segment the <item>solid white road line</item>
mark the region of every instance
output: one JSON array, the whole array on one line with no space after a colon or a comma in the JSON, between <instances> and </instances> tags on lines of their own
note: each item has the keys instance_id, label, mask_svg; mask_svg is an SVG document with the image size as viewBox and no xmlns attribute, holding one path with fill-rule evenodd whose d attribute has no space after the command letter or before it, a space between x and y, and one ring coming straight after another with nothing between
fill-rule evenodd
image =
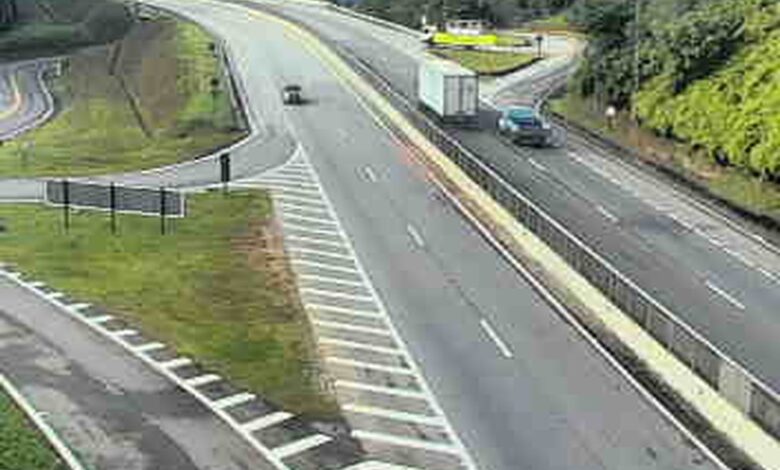
<instances>
[{"instance_id":1,"label":"solid white road line","mask_svg":"<svg viewBox=\"0 0 780 470\"><path fill-rule=\"evenodd\" d=\"M543 172L547 172L548 171L547 167L546 167L538 162L534 159L532 158L528 158L527 162L538 170Z\"/></svg>"},{"instance_id":2,"label":"solid white road line","mask_svg":"<svg viewBox=\"0 0 780 470\"><path fill-rule=\"evenodd\" d=\"M313 261L295 258L289 259L292 265L298 265L307 266L320 269L327 270L342 272L355 275L359 275L360 273L357 269L344 266L339 266Z\"/></svg>"},{"instance_id":3,"label":"solid white road line","mask_svg":"<svg viewBox=\"0 0 780 470\"><path fill-rule=\"evenodd\" d=\"M371 431L353 430L351 434L355 439L373 441L404 447L414 448L429 451L452 454L459 456L462 454L460 449L450 444L434 442L398 436L389 434L379 433Z\"/></svg>"},{"instance_id":4,"label":"solid white road line","mask_svg":"<svg viewBox=\"0 0 780 470\"><path fill-rule=\"evenodd\" d=\"M335 226L335 223L330 219L325 219L314 217L301 216L296 214L281 212L282 217L285 222L290 219L305 222L324 225L329 226Z\"/></svg>"},{"instance_id":5,"label":"solid white road line","mask_svg":"<svg viewBox=\"0 0 780 470\"><path fill-rule=\"evenodd\" d=\"M421 425L436 426L443 426L443 420L440 416L435 416L411 413L393 410L391 409L360 405L352 403L342 404L342 411L368 415L381 418L390 419L396 421L402 421Z\"/></svg>"},{"instance_id":6,"label":"solid white road line","mask_svg":"<svg viewBox=\"0 0 780 470\"><path fill-rule=\"evenodd\" d=\"M375 300L370 296L350 294L326 290L306 287L301 287L300 290L302 294L316 295L319 296L337 298L354 301L361 302L372 302Z\"/></svg>"},{"instance_id":7,"label":"solid white road line","mask_svg":"<svg viewBox=\"0 0 780 470\"><path fill-rule=\"evenodd\" d=\"M255 399L255 395L248 393L243 392L225 397L219 399L214 401L213 404L216 408L223 409L240 405L246 403Z\"/></svg>"},{"instance_id":8,"label":"solid white road line","mask_svg":"<svg viewBox=\"0 0 780 470\"><path fill-rule=\"evenodd\" d=\"M347 388L362 391L394 396L424 400L428 401L428 397L423 393L417 390L391 387L382 386L348 380L335 380L334 385L337 387Z\"/></svg>"},{"instance_id":9,"label":"solid white road line","mask_svg":"<svg viewBox=\"0 0 780 470\"><path fill-rule=\"evenodd\" d=\"M378 312L355 309L337 306L333 306L312 302L305 302L305 307L308 308L319 310L326 313L330 312L334 313L338 313L360 317L376 319L384 319L384 316Z\"/></svg>"},{"instance_id":10,"label":"solid white road line","mask_svg":"<svg viewBox=\"0 0 780 470\"><path fill-rule=\"evenodd\" d=\"M507 358L512 358L513 354L509 348L499 336L490 324L487 319L482 318L480 321L481 326L488 336L495 344L499 350L502 355Z\"/></svg>"},{"instance_id":11,"label":"solid white road line","mask_svg":"<svg viewBox=\"0 0 780 470\"><path fill-rule=\"evenodd\" d=\"M326 361L331 363L338 364L355 368L369 369L392 374L407 375L416 376L416 373L411 369L392 366L388 366L357 360L331 356L326 358Z\"/></svg>"},{"instance_id":12,"label":"solid white road line","mask_svg":"<svg viewBox=\"0 0 780 470\"><path fill-rule=\"evenodd\" d=\"M293 417L294 415L290 413L282 411L277 411L257 418L245 423L241 424L241 427L246 431L251 433L279 424Z\"/></svg>"},{"instance_id":13,"label":"solid white road line","mask_svg":"<svg viewBox=\"0 0 780 470\"><path fill-rule=\"evenodd\" d=\"M284 237L291 241L297 242L317 244L319 245L328 246L341 249L346 251L346 247L340 242L335 242L330 240L326 240L304 236L301 236L292 234L288 234Z\"/></svg>"},{"instance_id":14,"label":"solid white road line","mask_svg":"<svg viewBox=\"0 0 780 470\"><path fill-rule=\"evenodd\" d=\"M183 380L185 383L193 387L197 387L223 380L222 377L216 374L205 374L203 375Z\"/></svg>"},{"instance_id":15,"label":"solid white road line","mask_svg":"<svg viewBox=\"0 0 780 470\"><path fill-rule=\"evenodd\" d=\"M327 335L319 334L318 341L320 344L337 346L363 350L378 353L406 357L406 355L402 350L388 347L378 346L371 344L328 337Z\"/></svg>"},{"instance_id":16,"label":"solid white road line","mask_svg":"<svg viewBox=\"0 0 780 470\"><path fill-rule=\"evenodd\" d=\"M277 194L273 196L275 200L288 203L298 203L303 204L316 205L324 208L328 207L322 203L322 199L319 197L311 198L305 197L295 196L284 194Z\"/></svg>"},{"instance_id":17,"label":"solid white road line","mask_svg":"<svg viewBox=\"0 0 780 470\"><path fill-rule=\"evenodd\" d=\"M726 300L730 303L737 308L741 310L745 310L747 308L733 296L709 280L708 279L705 283L708 288Z\"/></svg>"},{"instance_id":18,"label":"solid white road line","mask_svg":"<svg viewBox=\"0 0 780 470\"><path fill-rule=\"evenodd\" d=\"M365 284L361 281L357 281L347 280L330 276L326 276L307 274L298 274L298 278L303 281L318 282L328 283L333 284L338 284L348 286L357 287L361 287L365 288Z\"/></svg>"},{"instance_id":19,"label":"solid white road line","mask_svg":"<svg viewBox=\"0 0 780 470\"><path fill-rule=\"evenodd\" d=\"M389 330L342 323L338 322L328 321L314 320L313 323L322 328L341 329L339 330L351 331L361 333L378 335L383 336L393 336Z\"/></svg>"},{"instance_id":20,"label":"solid white road line","mask_svg":"<svg viewBox=\"0 0 780 470\"><path fill-rule=\"evenodd\" d=\"M168 361L160 362L160 366L167 369L172 369L187 366L193 364L193 361L190 359L185 357L176 358Z\"/></svg>"},{"instance_id":21,"label":"solid white road line","mask_svg":"<svg viewBox=\"0 0 780 470\"><path fill-rule=\"evenodd\" d=\"M303 207L298 204L293 204L285 202L277 202L276 205L281 211L291 214L296 214L302 212L304 212L308 214L319 218L321 216L329 221L332 215L326 210L309 207Z\"/></svg>"},{"instance_id":22,"label":"solid white road line","mask_svg":"<svg viewBox=\"0 0 780 470\"><path fill-rule=\"evenodd\" d=\"M604 207L600 205L596 205L596 210L606 218L613 223L618 223L620 219Z\"/></svg>"},{"instance_id":23,"label":"solid white road line","mask_svg":"<svg viewBox=\"0 0 780 470\"><path fill-rule=\"evenodd\" d=\"M375 183L377 182L377 178L371 167L366 166L364 170L366 176L370 182Z\"/></svg>"},{"instance_id":24,"label":"solid white road line","mask_svg":"<svg viewBox=\"0 0 780 470\"><path fill-rule=\"evenodd\" d=\"M382 462L377 461L369 460L352 465L343 469L344 470L424 470L417 467L413 467L403 466Z\"/></svg>"},{"instance_id":25,"label":"solid white road line","mask_svg":"<svg viewBox=\"0 0 780 470\"><path fill-rule=\"evenodd\" d=\"M423 238L413 225L409 224L406 229L408 233L416 245L421 248L425 248L425 243Z\"/></svg>"},{"instance_id":26,"label":"solid white road line","mask_svg":"<svg viewBox=\"0 0 780 470\"><path fill-rule=\"evenodd\" d=\"M138 331L131 329L121 329L123 330L112 331L108 331L108 333L116 337L120 337L120 338L132 336L139 334Z\"/></svg>"},{"instance_id":27,"label":"solid white road line","mask_svg":"<svg viewBox=\"0 0 780 470\"><path fill-rule=\"evenodd\" d=\"M280 446L271 450L272 454L279 459L284 459L296 454L306 451L331 441L331 437L321 434L315 434L302 439L301 439L285 445Z\"/></svg>"},{"instance_id":28,"label":"solid white road line","mask_svg":"<svg viewBox=\"0 0 780 470\"><path fill-rule=\"evenodd\" d=\"M318 256L322 256L351 261L355 260L352 256L328 251L308 248L292 246L288 246L288 250L292 252L298 252L304 254L309 254Z\"/></svg>"},{"instance_id":29,"label":"solid white road line","mask_svg":"<svg viewBox=\"0 0 780 470\"><path fill-rule=\"evenodd\" d=\"M135 352L143 353L150 352L156 350L162 349L166 347L163 343L155 342L151 342L132 348Z\"/></svg>"},{"instance_id":30,"label":"solid white road line","mask_svg":"<svg viewBox=\"0 0 780 470\"><path fill-rule=\"evenodd\" d=\"M44 295L52 299L60 299L66 296L65 295L65 294L61 292L52 292Z\"/></svg>"},{"instance_id":31,"label":"solid white road line","mask_svg":"<svg viewBox=\"0 0 780 470\"><path fill-rule=\"evenodd\" d=\"M95 324L100 324L105 323L113 319L114 319L114 317L110 315L101 315L99 316L91 317L87 318L88 321Z\"/></svg>"},{"instance_id":32,"label":"solid white road line","mask_svg":"<svg viewBox=\"0 0 780 470\"><path fill-rule=\"evenodd\" d=\"M36 281L28 283L28 285L34 288L39 289L43 287L45 287L46 284L43 282L39 281Z\"/></svg>"},{"instance_id":33,"label":"solid white road line","mask_svg":"<svg viewBox=\"0 0 780 470\"><path fill-rule=\"evenodd\" d=\"M287 229L304 232L315 235L320 235L332 237L337 237L341 238L341 234L339 231L331 229L314 228L306 226L299 225L292 222L285 221L283 226Z\"/></svg>"},{"instance_id":34,"label":"solid white road line","mask_svg":"<svg viewBox=\"0 0 780 470\"><path fill-rule=\"evenodd\" d=\"M80 311L85 310L91 307L91 304L87 303L77 303L69 305L67 307L73 310Z\"/></svg>"},{"instance_id":35,"label":"solid white road line","mask_svg":"<svg viewBox=\"0 0 780 470\"><path fill-rule=\"evenodd\" d=\"M776 280L777 278L775 274L764 268L757 268L757 269L762 275L771 279L772 280Z\"/></svg>"}]
</instances>

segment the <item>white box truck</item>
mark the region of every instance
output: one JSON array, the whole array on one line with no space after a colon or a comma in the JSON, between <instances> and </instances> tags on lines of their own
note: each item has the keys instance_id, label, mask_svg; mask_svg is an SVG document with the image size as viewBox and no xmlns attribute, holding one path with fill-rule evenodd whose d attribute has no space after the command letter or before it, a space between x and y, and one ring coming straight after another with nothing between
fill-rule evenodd
<instances>
[{"instance_id":1,"label":"white box truck","mask_svg":"<svg viewBox=\"0 0 780 470\"><path fill-rule=\"evenodd\" d=\"M420 104L432 111L444 122L468 122L476 120L478 112L478 77L476 73L455 63L441 59L431 57L423 60L419 63L418 78L418 97Z\"/></svg>"}]
</instances>

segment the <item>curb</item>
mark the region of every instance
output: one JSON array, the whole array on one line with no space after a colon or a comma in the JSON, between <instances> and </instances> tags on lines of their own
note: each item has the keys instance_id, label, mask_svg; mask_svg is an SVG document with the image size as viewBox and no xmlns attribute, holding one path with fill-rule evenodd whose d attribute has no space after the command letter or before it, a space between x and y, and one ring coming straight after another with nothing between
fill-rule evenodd
<instances>
[{"instance_id":1,"label":"curb","mask_svg":"<svg viewBox=\"0 0 780 470\"><path fill-rule=\"evenodd\" d=\"M70 449L58 435L50 425L45 421L43 417L5 375L0 372L0 388L4 389L13 400L44 436L51 446L59 456L63 460L70 470L85 470L85 468Z\"/></svg>"}]
</instances>

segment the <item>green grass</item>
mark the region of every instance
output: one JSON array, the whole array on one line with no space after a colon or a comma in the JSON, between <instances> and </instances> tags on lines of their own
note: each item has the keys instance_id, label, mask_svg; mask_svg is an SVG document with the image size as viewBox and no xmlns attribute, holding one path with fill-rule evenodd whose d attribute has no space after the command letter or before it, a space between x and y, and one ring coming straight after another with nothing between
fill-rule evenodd
<instances>
[{"instance_id":1,"label":"green grass","mask_svg":"<svg viewBox=\"0 0 780 470\"><path fill-rule=\"evenodd\" d=\"M430 51L436 55L454 61L480 74L489 75L499 75L508 73L531 64L536 60L536 56L530 54L510 52L493 52L472 50L456 49L437 49Z\"/></svg>"},{"instance_id":2,"label":"green grass","mask_svg":"<svg viewBox=\"0 0 780 470\"><path fill-rule=\"evenodd\" d=\"M648 129L638 129L630 123L626 116L622 116L612 130L608 125L601 107L595 106L593 101L587 101L568 93L564 98L551 101L551 109L586 127L596 131L624 145L638 150L655 161L702 185L713 194L728 200L757 214L768 216L780 221L780 185L769 181L762 180L754 175L734 167L724 167L713 162L708 156L693 150L689 144L661 138Z\"/></svg>"},{"instance_id":3,"label":"green grass","mask_svg":"<svg viewBox=\"0 0 780 470\"><path fill-rule=\"evenodd\" d=\"M533 45L533 41L525 36L520 36L513 34L505 34L497 34L497 41L496 45L503 47L527 47Z\"/></svg>"},{"instance_id":4,"label":"green grass","mask_svg":"<svg viewBox=\"0 0 780 470\"><path fill-rule=\"evenodd\" d=\"M271 241L271 203L265 192L230 193L210 193L191 197L188 218L172 221L171 234L161 237L157 218L120 215L118 236L110 235L108 216L98 213L78 213L73 216L71 233L63 234L60 210L31 206L0 206L0 216L6 229L0 236L0 260L17 265L20 270L84 301L98 305L137 326L148 335L175 346L180 354L195 358L204 365L293 412L328 418L335 413L335 404L319 387L319 373L311 335L305 314L298 300L292 275L280 250L268 250L277 245Z\"/></svg>"},{"instance_id":5,"label":"green grass","mask_svg":"<svg viewBox=\"0 0 780 470\"><path fill-rule=\"evenodd\" d=\"M66 466L62 464L48 444L27 419L22 411L18 409L10 397L0 390L0 470L65 470Z\"/></svg>"},{"instance_id":6,"label":"green grass","mask_svg":"<svg viewBox=\"0 0 780 470\"><path fill-rule=\"evenodd\" d=\"M234 142L244 134L238 127L225 84L221 82L217 94L212 93L212 78L221 76L221 65L208 49L211 38L204 30L192 24L167 20L175 31L167 37L160 35L166 43L156 49L164 51L163 57L149 58L147 66L125 77L132 89L149 94L137 98L145 126L141 122L116 76L109 74L107 52L98 55L90 51L71 57L64 77L54 82L54 91L63 109L54 119L40 128L0 147L0 177L87 175L147 169L194 158ZM158 117L165 109L163 118Z\"/></svg>"}]
</instances>

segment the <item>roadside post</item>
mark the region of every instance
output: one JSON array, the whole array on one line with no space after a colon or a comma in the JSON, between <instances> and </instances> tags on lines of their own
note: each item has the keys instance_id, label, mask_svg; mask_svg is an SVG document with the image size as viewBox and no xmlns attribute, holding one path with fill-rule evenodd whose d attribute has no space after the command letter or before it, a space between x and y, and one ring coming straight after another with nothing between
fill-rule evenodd
<instances>
[{"instance_id":1,"label":"roadside post","mask_svg":"<svg viewBox=\"0 0 780 470\"><path fill-rule=\"evenodd\" d=\"M69 211L70 199L70 192L69 181L66 179L62 180L63 200L63 214L64 228L66 233L70 232L69 231L70 225L70 215Z\"/></svg>"},{"instance_id":2,"label":"roadside post","mask_svg":"<svg viewBox=\"0 0 780 470\"><path fill-rule=\"evenodd\" d=\"M116 208L116 187L114 182L111 182L109 190L109 204L110 208L111 228L112 235L116 235L117 231Z\"/></svg>"},{"instance_id":3,"label":"roadside post","mask_svg":"<svg viewBox=\"0 0 780 470\"><path fill-rule=\"evenodd\" d=\"M536 35L535 39L537 43L537 50L538 50L537 54L539 59L541 59L543 55L542 52L542 45L544 40L544 36L541 33Z\"/></svg>"},{"instance_id":4,"label":"roadside post","mask_svg":"<svg viewBox=\"0 0 780 470\"><path fill-rule=\"evenodd\" d=\"M159 189L160 207L159 211L160 219L160 231L163 236L166 234L166 224L165 220L166 210L166 192L164 187L160 187Z\"/></svg>"},{"instance_id":5,"label":"roadside post","mask_svg":"<svg viewBox=\"0 0 780 470\"><path fill-rule=\"evenodd\" d=\"M220 180L223 186L223 191L226 195L228 190L228 185L231 179L231 170L230 153L224 153L219 156L220 166L220 171L221 175Z\"/></svg>"}]
</instances>

